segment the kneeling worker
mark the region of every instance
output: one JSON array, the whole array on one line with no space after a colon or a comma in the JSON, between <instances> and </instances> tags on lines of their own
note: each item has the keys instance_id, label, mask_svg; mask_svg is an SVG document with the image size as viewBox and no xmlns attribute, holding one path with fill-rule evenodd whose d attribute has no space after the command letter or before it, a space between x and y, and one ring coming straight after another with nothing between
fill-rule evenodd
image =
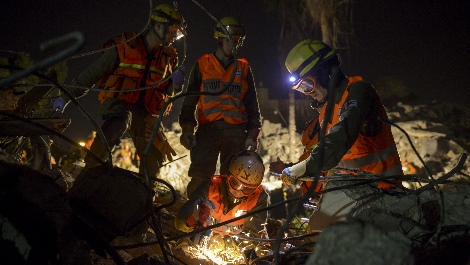
<instances>
[{"instance_id":1,"label":"kneeling worker","mask_svg":"<svg viewBox=\"0 0 470 265\"><path fill-rule=\"evenodd\" d=\"M206 181L201 184L182 207L179 211L175 219L175 227L181 231L186 232L190 232L194 229L199 229L207 226L212 223L212 217L217 224L243 215L251 211L267 207L267 195L261 184L264 174L265 169L261 157L254 151L246 150L235 155L229 163L229 175L214 175L211 179ZM249 232L251 236L259 236L259 232L263 229L262 225L266 220L266 211L213 229L211 230L221 235L238 234L242 232Z\"/></svg>"}]
</instances>

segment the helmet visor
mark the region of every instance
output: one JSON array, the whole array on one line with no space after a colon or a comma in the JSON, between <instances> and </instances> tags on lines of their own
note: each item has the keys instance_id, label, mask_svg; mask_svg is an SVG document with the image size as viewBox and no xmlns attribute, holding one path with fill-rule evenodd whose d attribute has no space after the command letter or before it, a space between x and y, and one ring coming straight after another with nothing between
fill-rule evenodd
<instances>
[{"instance_id":1,"label":"helmet visor","mask_svg":"<svg viewBox=\"0 0 470 265\"><path fill-rule=\"evenodd\" d=\"M246 34L245 29L246 28L242 25L226 25L225 28L231 37L232 36L239 36L240 38L244 38ZM227 36L224 30L220 27L216 27L215 30L221 34L218 36L222 35L226 37L228 37Z\"/></svg>"},{"instance_id":2,"label":"helmet visor","mask_svg":"<svg viewBox=\"0 0 470 265\"><path fill-rule=\"evenodd\" d=\"M244 38L246 33L245 31L245 27L244 26L234 25L227 25L226 28L228 32L231 36L235 35L236 36L241 36L239 37Z\"/></svg>"},{"instance_id":3,"label":"helmet visor","mask_svg":"<svg viewBox=\"0 0 470 265\"><path fill-rule=\"evenodd\" d=\"M235 177L231 174L230 174L228 178L228 182L231 188L235 190L241 191L244 195L249 195L255 192L255 190L259 187L257 186L256 186L245 184L241 182Z\"/></svg>"},{"instance_id":4,"label":"helmet visor","mask_svg":"<svg viewBox=\"0 0 470 265\"><path fill-rule=\"evenodd\" d=\"M292 87L293 89L305 94L311 94L313 91L316 85L316 79L315 79L308 76L299 81Z\"/></svg>"}]
</instances>

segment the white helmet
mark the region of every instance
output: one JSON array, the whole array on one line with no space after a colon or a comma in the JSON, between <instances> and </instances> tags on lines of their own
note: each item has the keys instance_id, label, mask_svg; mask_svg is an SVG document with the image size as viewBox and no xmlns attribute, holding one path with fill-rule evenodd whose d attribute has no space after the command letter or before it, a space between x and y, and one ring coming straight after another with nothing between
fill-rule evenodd
<instances>
[{"instance_id":1,"label":"white helmet","mask_svg":"<svg viewBox=\"0 0 470 265\"><path fill-rule=\"evenodd\" d=\"M263 180L265 167L264 166L263 161L259 154L253 151L249 150L245 150L235 155L232 159L229 165L229 170L240 183L247 184L250 186L259 186Z\"/></svg>"}]
</instances>

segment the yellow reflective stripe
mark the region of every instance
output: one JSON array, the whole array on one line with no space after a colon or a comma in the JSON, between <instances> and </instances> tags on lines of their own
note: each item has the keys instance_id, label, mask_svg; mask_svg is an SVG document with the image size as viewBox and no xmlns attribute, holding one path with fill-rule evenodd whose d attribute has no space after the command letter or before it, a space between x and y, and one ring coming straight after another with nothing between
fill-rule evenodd
<instances>
[{"instance_id":1,"label":"yellow reflective stripe","mask_svg":"<svg viewBox=\"0 0 470 265\"><path fill-rule=\"evenodd\" d=\"M145 68L146 67L141 65L135 64L130 64L122 63L123 62L119 63L119 67L127 68L131 68L144 70Z\"/></svg>"},{"instance_id":2,"label":"yellow reflective stripe","mask_svg":"<svg viewBox=\"0 0 470 265\"><path fill-rule=\"evenodd\" d=\"M145 66L137 64L130 64L122 63L123 62L119 63L119 67L126 68L132 68L141 70L145 70ZM161 74L162 76L164 73L164 72L154 67L150 67L150 71Z\"/></svg>"},{"instance_id":3,"label":"yellow reflective stripe","mask_svg":"<svg viewBox=\"0 0 470 265\"><path fill-rule=\"evenodd\" d=\"M165 71L161 71L153 67L150 67L150 70L153 72L157 73L161 75L164 75L165 73Z\"/></svg>"}]
</instances>

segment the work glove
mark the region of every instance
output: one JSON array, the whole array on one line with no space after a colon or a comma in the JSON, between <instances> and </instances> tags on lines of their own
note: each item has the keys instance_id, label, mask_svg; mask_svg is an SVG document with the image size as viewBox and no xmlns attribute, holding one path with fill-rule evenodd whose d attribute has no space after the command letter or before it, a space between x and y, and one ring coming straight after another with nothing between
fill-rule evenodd
<instances>
[{"instance_id":1,"label":"work glove","mask_svg":"<svg viewBox=\"0 0 470 265\"><path fill-rule=\"evenodd\" d=\"M164 132L158 131L154 140L154 144L157 148L162 154L164 159L167 161L173 161L173 156L177 155L175 151L171 146L163 133Z\"/></svg>"},{"instance_id":2,"label":"work glove","mask_svg":"<svg viewBox=\"0 0 470 265\"><path fill-rule=\"evenodd\" d=\"M185 67L183 64L178 70L173 73L172 78L174 94L177 94L182 91L184 85L185 79Z\"/></svg>"},{"instance_id":3,"label":"work glove","mask_svg":"<svg viewBox=\"0 0 470 265\"><path fill-rule=\"evenodd\" d=\"M183 125L182 128L182 133L180 137L180 142L186 149L191 150L195 145L196 147L196 142L194 134L194 127L191 125Z\"/></svg>"},{"instance_id":4,"label":"work glove","mask_svg":"<svg viewBox=\"0 0 470 265\"><path fill-rule=\"evenodd\" d=\"M58 97L58 98L54 100L52 108L53 111L56 111L63 112L68 103L68 102L63 99L62 97Z\"/></svg>"},{"instance_id":5,"label":"work glove","mask_svg":"<svg viewBox=\"0 0 470 265\"><path fill-rule=\"evenodd\" d=\"M177 155L174 149L172 148L163 132L161 127L160 127L156 134L154 139L153 141L153 145L159 150L162 155L164 160L169 161L173 161L173 156ZM145 137L146 141L149 141L156 121L156 118L149 114L144 118L145 126Z\"/></svg>"},{"instance_id":6,"label":"work glove","mask_svg":"<svg viewBox=\"0 0 470 265\"><path fill-rule=\"evenodd\" d=\"M213 253L217 253L221 252L225 250L225 242L223 237L221 234L214 232L213 232L210 238L209 243L209 248Z\"/></svg>"},{"instance_id":7,"label":"work glove","mask_svg":"<svg viewBox=\"0 0 470 265\"><path fill-rule=\"evenodd\" d=\"M186 223L187 226L194 229L200 229L204 227L206 227L212 224L211 218L211 214L215 207L214 203L208 199L204 199L200 198L201 199L198 199L193 203L191 212L187 218Z\"/></svg>"},{"instance_id":8,"label":"work glove","mask_svg":"<svg viewBox=\"0 0 470 265\"><path fill-rule=\"evenodd\" d=\"M217 253L224 252L226 255L231 256L235 256L239 253L239 249L237 243L231 235L226 235L222 236L221 234L213 232L210 239L208 243L208 247L213 253Z\"/></svg>"},{"instance_id":9,"label":"work glove","mask_svg":"<svg viewBox=\"0 0 470 265\"><path fill-rule=\"evenodd\" d=\"M270 163L269 171L274 173L281 174L285 166L284 162L278 157L277 156L277 161L275 162Z\"/></svg>"},{"instance_id":10,"label":"work glove","mask_svg":"<svg viewBox=\"0 0 470 265\"><path fill-rule=\"evenodd\" d=\"M174 249L182 249L186 252L190 252L192 251L191 247L192 248L202 245L200 244L205 244L206 239L207 239L211 236L212 232L211 230L208 230L202 233L196 234L190 237L186 237L179 239L176 243L174 247Z\"/></svg>"},{"instance_id":11,"label":"work glove","mask_svg":"<svg viewBox=\"0 0 470 265\"><path fill-rule=\"evenodd\" d=\"M298 179L306 175L306 168L307 162L308 161L304 160L290 167L285 168L282 172L281 179L283 183L287 186L296 185L296 184L300 184L302 182Z\"/></svg>"},{"instance_id":12,"label":"work glove","mask_svg":"<svg viewBox=\"0 0 470 265\"><path fill-rule=\"evenodd\" d=\"M260 131L258 128L253 128L249 130L248 129L247 136L245 143L245 150L251 150L256 152L258 148L258 139Z\"/></svg>"},{"instance_id":13,"label":"work glove","mask_svg":"<svg viewBox=\"0 0 470 265\"><path fill-rule=\"evenodd\" d=\"M223 238L225 247L224 250L226 253L232 256L234 256L238 254L236 253L240 253L239 250L237 243L231 235L225 235Z\"/></svg>"}]
</instances>

